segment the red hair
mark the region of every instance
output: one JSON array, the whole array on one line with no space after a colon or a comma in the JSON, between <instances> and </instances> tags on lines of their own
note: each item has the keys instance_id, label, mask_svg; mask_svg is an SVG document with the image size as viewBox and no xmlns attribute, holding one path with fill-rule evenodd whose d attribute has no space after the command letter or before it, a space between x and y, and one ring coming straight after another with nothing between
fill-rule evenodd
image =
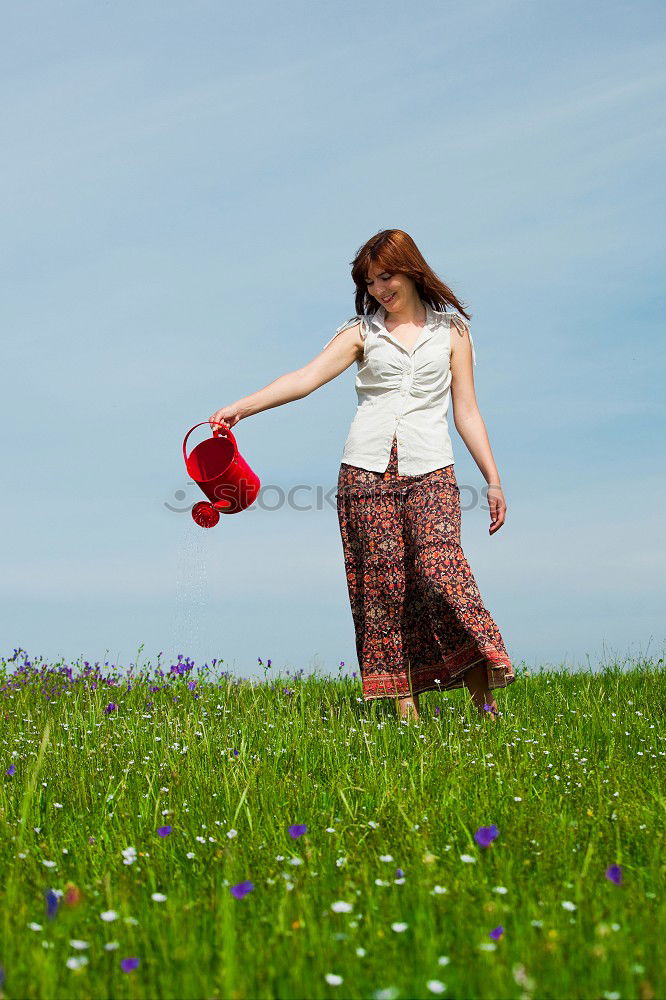
<instances>
[{"instance_id":1,"label":"red hair","mask_svg":"<svg viewBox=\"0 0 666 1000\"><path fill-rule=\"evenodd\" d=\"M446 306L450 305L469 321L471 317L453 292L435 273L428 265L412 238L402 230L391 229L378 232L362 246L351 263L351 275L356 286L355 309L357 315L365 315L376 311L380 304L367 292L366 280L371 262L389 273L403 272L414 281L420 298L435 310L446 311Z\"/></svg>"}]
</instances>

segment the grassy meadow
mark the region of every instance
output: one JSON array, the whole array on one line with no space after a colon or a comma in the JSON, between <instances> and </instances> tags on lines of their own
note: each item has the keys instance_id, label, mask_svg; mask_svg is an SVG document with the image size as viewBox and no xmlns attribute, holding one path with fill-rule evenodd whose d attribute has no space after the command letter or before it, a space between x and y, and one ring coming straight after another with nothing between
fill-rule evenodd
<instances>
[{"instance_id":1,"label":"grassy meadow","mask_svg":"<svg viewBox=\"0 0 666 1000\"><path fill-rule=\"evenodd\" d=\"M520 670L512 687L494 691L500 716L479 718L466 690L420 695L421 721L399 721L395 700L362 701L360 679L341 667L339 678L276 674L269 660L261 683L230 678L220 660L199 669L187 658L141 665L44 663L19 649L0 661L3 762L0 778L0 891L2 895L0 995L9 998L396 998L589 998L654 1000L666 996L664 877L666 690L662 660L642 660L583 673Z\"/></svg>"}]
</instances>

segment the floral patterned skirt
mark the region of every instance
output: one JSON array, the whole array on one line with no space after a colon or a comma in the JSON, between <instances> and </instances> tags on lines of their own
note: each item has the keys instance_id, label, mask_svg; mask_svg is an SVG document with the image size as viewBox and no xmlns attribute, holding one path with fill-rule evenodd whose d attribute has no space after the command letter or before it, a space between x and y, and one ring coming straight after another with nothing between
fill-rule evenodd
<instances>
[{"instance_id":1,"label":"floral patterned skirt","mask_svg":"<svg viewBox=\"0 0 666 1000\"><path fill-rule=\"evenodd\" d=\"M418 476L398 475L397 444L395 436L386 473L374 472L341 462L338 480L337 508L364 700L386 697L401 697L426 691L462 688L465 673L479 664L486 664L488 690L513 684L516 676L500 633L484 604L460 543L460 494L452 464Z\"/></svg>"}]
</instances>

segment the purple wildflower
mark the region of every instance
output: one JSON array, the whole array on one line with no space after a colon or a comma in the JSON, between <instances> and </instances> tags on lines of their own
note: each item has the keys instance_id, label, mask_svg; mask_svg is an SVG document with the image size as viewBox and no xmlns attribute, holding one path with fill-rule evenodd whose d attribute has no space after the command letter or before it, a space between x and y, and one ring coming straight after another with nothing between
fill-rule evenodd
<instances>
[{"instance_id":1,"label":"purple wildflower","mask_svg":"<svg viewBox=\"0 0 666 1000\"><path fill-rule=\"evenodd\" d=\"M397 877L399 878L403 878L404 876L404 871L400 868L398 868L396 872Z\"/></svg>"},{"instance_id":2,"label":"purple wildflower","mask_svg":"<svg viewBox=\"0 0 666 1000\"><path fill-rule=\"evenodd\" d=\"M307 825L303 824L294 824L287 829L292 838L295 839L301 836L307 832Z\"/></svg>"},{"instance_id":3,"label":"purple wildflower","mask_svg":"<svg viewBox=\"0 0 666 1000\"><path fill-rule=\"evenodd\" d=\"M251 881L247 880L231 887L230 890L232 895L237 899L241 899L248 893L254 889L254 885Z\"/></svg>"},{"instance_id":4,"label":"purple wildflower","mask_svg":"<svg viewBox=\"0 0 666 1000\"><path fill-rule=\"evenodd\" d=\"M114 711L117 710L117 704L110 701L104 710L105 714L109 714Z\"/></svg>"},{"instance_id":5,"label":"purple wildflower","mask_svg":"<svg viewBox=\"0 0 666 1000\"><path fill-rule=\"evenodd\" d=\"M504 928L500 925L499 925L489 933L489 937L494 938L492 939L497 940L502 937L504 932Z\"/></svg>"},{"instance_id":6,"label":"purple wildflower","mask_svg":"<svg viewBox=\"0 0 666 1000\"><path fill-rule=\"evenodd\" d=\"M138 957L130 957L121 960L120 965L122 972L129 972L137 968L139 964L139 960Z\"/></svg>"},{"instance_id":7,"label":"purple wildflower","mask_svg":"<svg viewBox=\"0 0 666 1000\"><path fill-rule=\"evenodd\" d=\"M476 832L474 836L478 845L482 847L488 847L497 836L499 832L496 825L492 824L491 826L485 827L480 827Z\"/></svg>"},{"instance_id":8,"label":"purple wildflower","mask_svg":"<svg viewBox=\"0 0 666 1000\"><path fill-rule=\"evenodd\" d=\"M172 827L167 825L157 828L158 835L163 838L169 835L172 831Z\"/></svg>"},{"instance_id":9,"label":"purple wildflower","mask_svg":"<svg viewBox=\"0 0 666 1000\"><path fill-rule=\"evenodd\" d=\"M194 690L195 687L197 682L194 680L188 680L187 685L190 690Z\"/></svg>"},{"instance_id":10,"label":"purple wildflower","mask_svg":"<svg viewBox=\"0 0 666 1000\"><path fill-rule=\"evenodd\" d=\"M608 867L605 874L608 879L618 885L621 885L623 880L623 874L621 866L615 864Z\"/></svg>"},{"instance_id":11,"label":"purple wildflower","mask_svg":"<svg viewBox=\"0 0 666 1000\"><path fill-rule=\"evenodd\" d=\"M6 773L8 776L12 776L15 774L16 770L16 766L12 763L8 769L7 768Z\"/></svg>"},{"instance_id":12,"label":"purple wildflower","mask_svg":"<svg viewBox=\"0 0 666 1000\"><path fill-rule=\"evenodd\" d=\"M59 900L58 894L52 889L47 889L45 893L47 912L47 916L50 918L54 918L58 910Z\"/></svg>"}]
</instances>

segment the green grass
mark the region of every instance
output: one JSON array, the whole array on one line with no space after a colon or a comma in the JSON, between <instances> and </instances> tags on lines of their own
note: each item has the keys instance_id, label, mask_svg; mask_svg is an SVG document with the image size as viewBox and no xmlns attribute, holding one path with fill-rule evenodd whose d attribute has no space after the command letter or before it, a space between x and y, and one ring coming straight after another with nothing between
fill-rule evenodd
<instances>
[{"instance_id":1,"label":"green grass","mask_svg":"<svg viewBox=\"0 0 666 1000\"><path fill-rule=\"evenodd\" d=\"M662 661L643 660L594 673L521 672L511 688L494 691L501 717L480 720L466 690L421 695L421 722L399 722L394 700L362 701L360 680L270 676L261 685L189 670L147 679L147 666L129 682L116 668L31 663L18 650L10 660L0 659L0 710L3 714L0 789L2 928L0 963L5 997L380 998L658 998L666 995L663 827L666 688ZM476 842L477 830L495 825L497 834L486 847ZM246 881L254 887L239 899L231 889ZM140 960L131 972L120 967L127 957ZM127 847L135 848L137 860L125 865Z\"/></svg>"}]
</instances>

